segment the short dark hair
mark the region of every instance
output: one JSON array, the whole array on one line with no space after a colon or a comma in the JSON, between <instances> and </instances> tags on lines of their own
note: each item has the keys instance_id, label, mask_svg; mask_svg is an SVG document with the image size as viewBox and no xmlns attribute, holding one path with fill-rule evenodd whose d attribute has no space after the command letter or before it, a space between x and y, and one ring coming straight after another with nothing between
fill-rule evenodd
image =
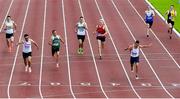
<instances>
[{"instance_id":1,"label":"short dark hair","mask_svg":"<svg viewBox=\"0 0 180 99\"><path fill-rule=\"evenodd\" d=\"M85 18L82 16L80 16L80 18Z\"/></svg>"},{"instance_id":2,"label":"short dark hair","mask_svg":"<svg viewBox=\"0 0 180 99\"><path fill-rule=\"evenodd\" d=\"M8 15L7 17L12 17Z\"/></svg>"},{"instance_id":3,"label":"short dark hair","mask_svg":"<svg viewBox=\"0 0 180 99\"><path fill-rule=\"evenodd\" d=\"M53 33L57 30L54 30L56 29L52 30L52 34Z\"/></svg>"},{"instance_id":4,"label":"short dark hair","mask_svg":"<svg viewBox=\"0 0 180 99\"><path fill-rule=\"evenodd\" d=\"M136 40L135 43L139 44L140 43L139 40Z\"/></svg>"},{"instance_id":5,"label":"short dark hair","mask_svg":"<svg viewBox=\"0 0 180 99\"><path fill-rule=\"evenodd\" d=\"M24 34L24 38L30 35L28 35L28 34Z\"/></svg>"}]
</instances>

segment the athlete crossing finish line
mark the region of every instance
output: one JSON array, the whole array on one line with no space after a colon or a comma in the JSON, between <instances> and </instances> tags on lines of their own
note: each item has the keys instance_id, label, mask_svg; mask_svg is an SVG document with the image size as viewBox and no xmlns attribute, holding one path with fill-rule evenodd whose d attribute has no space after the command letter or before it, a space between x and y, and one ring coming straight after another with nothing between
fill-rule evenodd
<instances>
[{"instance_id":1,"label":"athlete crossing finish line","mask_svg":"<svg viewBox=\"0 0 180 99\"><path fill-rule=\"evenodd\" d=\"M32 69L31 66L32 52L32 42L37 48L38 50L39 48L36 42L30 38L29 39L29 35L28 34L24 34L24 39L26 40L23 40L17 44L17 46L21 44L23 45L23 54L22 52L25 66L25 72L29 71L31 74Z\"/></svg>"},{"instance_id":2,"label":"athlete crossing finish line","mask_svg":"<svg viewBox=\"0 0 180 99\"><path fill-rule=\"evenodd\" d=\"M57 34L56 30L52 30L52 35L49 42L48 43L50 46L51 44L52 50L51 48L52 52L52 56L55 58L56 62L56 67L59 67L59 56L60 52L58 51L60 51L60 47L61 43L60 43L61 41L64 45L64 41L60 35L57 35Z\"/></svg>"},{"instance_id":3,"label":"athlete crossing finish line","mask_svg":"<svg viewBox=\"0 0 180 99\"><path fill-rule=\"evenodd\" d=\"M128 46L130 47L126 48L125 49L125 50L129 50L130 52L130 57L131 71L134 72L134 67L135 69L135 75L136 79L139 79L138 73L139 61L140 52L140 48L146 48L152 46L152 43L151 43L148 45L142 45L138 44L140 43L137 39L134 44Z\"/></svg>"}]
</instances>

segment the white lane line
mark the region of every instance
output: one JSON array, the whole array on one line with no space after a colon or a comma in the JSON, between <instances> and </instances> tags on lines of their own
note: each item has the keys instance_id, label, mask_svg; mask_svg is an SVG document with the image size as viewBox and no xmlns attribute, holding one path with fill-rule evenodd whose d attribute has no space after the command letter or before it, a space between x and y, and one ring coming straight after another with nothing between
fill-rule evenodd
<instances>
[{"instance_id":1,"label":"white lane line","mask_svg":"<svg viewBox=\"0 0 180 99\"><path fill-rule=\"evenodd\" d=\"M96 60L95 59L94 52L92 48L92 45L90 41L89 33L90 32L86 31L89 45L90 47L91 52L94 63L94 64L96 71L98 79L98 81L100 85L100 87L103 93L107 99L108 99L108 97L105 92L102 86L102 83L99 73L97 66ZM78 0L78 2L82 16L84 16L84 15L81 4L80 0Z\"/></svg>"},{"instance_id":2,"label":"white lane line","mask_svg":"<svg viewBox=\"0 0 180 99\"><path fill-rule=\"evenodd\" d=\"M68 77L70 86L70 90L72 95L74 99L76 99L75 95L72 88L71 74L70 68L69 55L68 47L67 36L66 23L65 10L64 4L64 0L62 0L62 10L63 14L62 12L63 16L63 21L64 27L65 39L66 49L66 53L68 57L67 58L68 72Z\"/></svg>"},{"instance_id":3,"label":"white lane line","mask_svg":"<svg viewBox=\"0 0 180 99\"><path fill-rule=\"evenodd\" d=\"M167 90L163 84L154 70L154 69L150 63L146 56L142 50L141 48L140 50L142 53L148 64L155 75L159 82L162 87L168 95L172 98L174 98ZM113 0L111 0L112 3L114 7L118 13L123 22L131 35L132 36L135 41L136 39L133 34L131 30L127 24L125 20L120 12L117 7Z\"/></svg>"},{"instance_id":4,"label":"white lane line","mask_svg":"<svg viewBox=\"0 0 180 99\"><path fill-rule=\"evenodd\" d=\"M18 45L16 52L13 64L10 76L8 84L7 93L9 99L10 99L10 87L12 80L13 75L16 64L16 62L19 50L19 46ZM26 9L25 16L23 21L23 25L22 26L20 35L19 39L19 43L21 41L23 33L24 27L25 25L28 12L30 3L31 0L28 0L27 8Z\"/></svg>"},{"instance_id":5,"label":"white lane line","mask_svg":"<svg viewBox=\"0 0 180 99\"><path fill-rule=\"evenodd\" d=\"M180 65L178 64L174 58L167 49L161 41L157 36L151 28L152 35L153 34L160 44L168 54L170 57L172 59L179 69L180 69ZM138 15L142 20L145 24L144 20L140 14L131 2L128 0L128 1L132 7Z\"/></svg>"},{"instance_id":6,"label":"white lane line","mask_svg":"<svg viewBox=\"0 0 180 99\"><path fill-rule=\"evenodd\" d=\"M132 89L138 98L142 98L140 96L135 89L133 85L127 72L125 68L125 66L118 51L113 39L111 34L106 24L107 30L107 32L108 32L113 45L118 57L119 61L120 62L122 67L124 71L128 81ZM104 18L102 14L99 6L97 2L97 0L95 0L96 5L100 14L103 19L104 19ZM103 21L106 23L105 20Z\"/></svg>"},{"instance_id":7,"label":"white lane line","mask_svg":"<svg viewBox=\"0 0 180 99\"><path fill-rule=\"evenodd\" d=\"M42 42L41 56L40 72L39 81L39 91L41 99L43 99L42 88L41 90L42 86L41 88L42 80L42 71L43 69L42 70L43 64L43 60L44 62L43 57L44 59L43 55L44 57L44 45L45 39L44 41L45 36L45 33L46 29L45 31L46 27L45 29L46 25L46 20L47 6L47 0L45 0L44 5L44 15L43 19L44 17L43 22L43 29Z\"/></svg>"},{"instance_id":8,"label":"white lane line","mask_svg":"<svg viewBox=\"0 0 180 99\"><path fill-rule=\"evenodd\" d=\"M14 1L15 0L11 0L10 6L9 7L5 16L2 24L0 28L0 32L2 32L2 29L5 22L6 18L7 17L9 13L11 8Z\"/></svg>"}]
</instances>

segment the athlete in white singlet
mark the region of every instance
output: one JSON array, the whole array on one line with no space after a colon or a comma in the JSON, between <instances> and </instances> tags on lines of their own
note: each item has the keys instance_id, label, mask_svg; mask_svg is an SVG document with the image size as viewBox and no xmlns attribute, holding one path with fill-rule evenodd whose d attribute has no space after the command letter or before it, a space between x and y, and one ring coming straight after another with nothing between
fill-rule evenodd
<instances>
[{"instance_id":1,"label":"athlete in white singlet","mask_svg":"<svg viewBox=\"0 0 180 99\"><path fill-rule=\"evenodd\" d=\"M12 50L14 39L14 33L16 30L16 26L15 22L11 19L11 16L7 16L5 23L4 28L6 34L6 38L8 49L9 52L13 51Z\"/></svg>"},{"instance_id":2,"label":"athlete in white singlet","mask_svg":"<svg viewBox=\"0 0 180 99\"><path fill-rule=\"evenodd\" d=\"M137 80L139 78L138 75L139 60L140 52L140 48L146 48L151 46L152 44L151 43L148 45L139 45L139 41L137 41L139 40L135 41L135 43L131 45L127 48L124 50L129 50L130 52L130 59L131 69L132 73L134 70L134 66L135 66L135 70L136 76L135 74Z\"/></svg>"},{"instance_id":3,"label":"athlete in white singlet","mask_svg":"<svg viewBox=\"0 0 180 99\"><path fill-rule=\"evenodd\" d=\"M27 34L24 35L24 40L23 40L16 45L18 45L22 44L23 46L23 53L22 51L25 66L25 72L29 71L30 73L32 70L31 65L32 51L32 44L33 44L38 48L39 48L36 42L34 41L30 38L29 39L29 35Z\"/></svg>"},{"instance_id":4,"label":"athlete in white singlet","mask_svg":"<svg viewBox=\"0 0 180 99\"><path fill-rule=\"evenodd\" d=\"M79 42L78 54L83 54L84 51L83 46L83 45L85 38L87 27L87 26L86 22L85 22L83 17L81 16L78 23L76 25L75 32L77 33L77 37Z\"/></svg>"}]
</instances>

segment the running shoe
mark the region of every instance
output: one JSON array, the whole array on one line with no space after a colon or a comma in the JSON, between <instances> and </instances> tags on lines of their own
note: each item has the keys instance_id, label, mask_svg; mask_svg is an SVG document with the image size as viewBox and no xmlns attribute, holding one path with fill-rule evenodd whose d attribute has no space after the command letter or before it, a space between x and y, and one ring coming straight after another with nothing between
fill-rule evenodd
<instances>
[{"instance_id":1,"label":"running shoe","mask_svg":"<svg viewBox=\"0 0 180 99\"><path fill-rule=\"evenodd\" d=\"M33 72L32 71L31 67L29 67L29 73Z\"/></svg>"},{"instance_id":2,"label":"running shoe","mask_svg":"<svg viewBox=\"0 0 180 99\"><path fill-rule=\"evenodd\" d=\"M84 53L83 48L80 48L80 54L83 54Z\"/></svg>"},{"instance_id":3,"label":"running shoe","mask_svg":"<svg viewBox=\"0 0 180 99\"><path fill-rule=\"evenodd\" d=\"M80 54L81 54L80 48L79 47L77 53Z\"/></svg>"},{"instance_id":4,"label":"running shoe","mask_svg":"<svg viewBox=\"0 0 180 99\"><path fill-rule=\"evenodd\" d=\"M29 71L28 70L28 66L25 66L25 72Z\"/></svg>"}]
</instances>

